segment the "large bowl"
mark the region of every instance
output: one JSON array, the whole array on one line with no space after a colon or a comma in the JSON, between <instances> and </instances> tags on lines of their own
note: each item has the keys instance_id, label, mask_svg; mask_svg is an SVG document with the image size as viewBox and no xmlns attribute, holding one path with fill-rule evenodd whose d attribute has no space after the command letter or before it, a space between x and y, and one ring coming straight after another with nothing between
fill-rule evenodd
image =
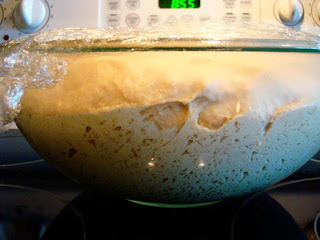
<instances>
[{"instance_id":1,"label":"large bowl","mask_svg":"<svg viewBox=\"0 0 320 240\"><path fill-rule=\"evenodd\" d=\"M16 123L28 141L40 155L63 173L85 185L132 200L151 203L178 204L206 203L243 195L266 187L283 179L301 167L319 150L320 144L320 57L317 42L313 39L305 41L290 37L278 41L265 39L230 39L216 42L211 39L169 36L145 45L140 33L140 41L117 40L89 41L79 44L81 40L61 41L52 48L52 41L46 41L45 50L37 51L37 56L31 59L45 59L47 67L52 59L59 59L63 64L65 72L59 75L61 79L45 87L29 87L24 90L20 103L21 107L15 117Z\"/></svg>"}]
</instances>

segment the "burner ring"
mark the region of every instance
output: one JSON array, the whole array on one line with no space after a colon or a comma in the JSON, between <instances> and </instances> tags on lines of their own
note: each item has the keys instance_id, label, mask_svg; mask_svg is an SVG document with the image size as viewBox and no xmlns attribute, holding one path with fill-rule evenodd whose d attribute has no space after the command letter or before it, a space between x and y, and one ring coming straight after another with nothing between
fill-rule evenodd
<instances>
[{"instance_id":1,"label":"burner ring","mask_svg":"<svg viewBox=\"0 0 320 240\"><path fill-rule=\"evenodd\" d=\"M315 162L320 163L320 160L318 159L312 158L311 161Z\"/></svg>"}]
</instances>

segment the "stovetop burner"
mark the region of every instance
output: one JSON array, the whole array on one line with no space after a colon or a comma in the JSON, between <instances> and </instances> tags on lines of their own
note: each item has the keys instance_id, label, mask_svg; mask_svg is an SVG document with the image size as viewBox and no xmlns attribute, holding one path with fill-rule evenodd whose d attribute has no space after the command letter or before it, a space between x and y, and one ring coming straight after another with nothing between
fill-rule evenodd
<instances>
[{"instance_id":1,"label":"stovetop burner","mask_svg":"<svg viewBox=\"0 0 320 240\"><path fill-rule=\"evenodd\" d=\"M86 239L99 239L99 236L105 236L109 239L206 239L244 240L248 239L263 240L282 240L286 239L295 240L308 240L319 239L320 191L313 192L313 189L320 189L320 178L314 178L304 181L295 181L273 187L268 191L261 192L237 199L233 199L207 206L192 208L161 208L145 206L133 203L126 200L113 198L109 196L105 196L96 192L85 192L71 202L72 208L76 210L85 223ZM59 239L69 229L76 231L76 227L72 225L74 216L69 210L61 212L56 219L52 222L43 236L42 240ZM292 209L294 202L286 201L298 198L303 207L303 211ZM297 192L290 191L296 187L300 190ZM311 195L305 198L303 194Z\"/></svg>"},{"instance_id":2,"label":"stovetop burner","mask_svg":"<svg viewBox=\"0 0 320 240\"><path fill-rule=\"evenodd\" d=\"M70 202L63 199L49 192L35 189L9 185L0 184L0 239L40 239L44 240L59 239L91 240L104 238L105 239L205 239L238 240L250 239L261 240L267 239L280 240L288 239L293 240L319 240L320 226L320 178L303 179L278 184L265 191L256 193L236 199L231 199L207 206L191 208L163 208L140 205L124 199L120 199L93 191L84 191Z\"/></svg>"},{"instance_id":3,"label":"stovetop burner","mask_svg":"<svg viewBox=\"0 0 320 240\"><path fill-rule=\"evenodd\" d=\"M43 240L58 239L90 240L95 239L156 239L208 239L231 240L253 239L258 240L270 239L275 240L320 240L320 161L313 159L300 170L283 181L261 192L254 193L240 198L226 200L222 202L206 206L191 208L163 208L140 205L124 199L120 199L90 190L85 189L61 175L36 155L25 162L16 161L12 162L6 153L7 160L0 163L0 240L20 240L39 239ZM15 152L13 158L18 159Z\"/></svg>"},{"instance_id":4,"label":"stovetop burner","mask_svg":"<svg viewBox=\"0 0 320 240\"><path fill-rule=\"evenodd\" d=\"M237 210L233 220L233 235L232 239L293 239L320 240L319 235L320 232L318 219L320 212L320 177L296 180L280 183L265 190L265 191L253 194L245 199Z\"/></svg>"}]
</instances>

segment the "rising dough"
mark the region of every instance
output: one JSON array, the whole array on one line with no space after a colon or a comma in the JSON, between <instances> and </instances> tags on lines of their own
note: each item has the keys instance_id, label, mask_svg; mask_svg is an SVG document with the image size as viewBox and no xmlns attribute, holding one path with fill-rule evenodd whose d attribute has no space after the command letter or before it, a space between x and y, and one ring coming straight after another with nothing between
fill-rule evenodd
<instances>
[{"instance_id":1,"label":"rising dough","mask_svg":"<svg viewBox=\"0 0 320 240\"><path fill-rule=\"evenodd\" d=\"M21 112L15 121L33 147L47 160L67 175L81 182L127 198L152 202L173 203L188 203L212 201L245 194L265 187L284 178L299 168L318 151L320 139L320 114L319 95L320 85L319 54L305 53L228 52L160 52L86 53L62 56L68 62L67 73L62 81L47 89L27 89L21 100Z\"/></svg>"}]
</instances>

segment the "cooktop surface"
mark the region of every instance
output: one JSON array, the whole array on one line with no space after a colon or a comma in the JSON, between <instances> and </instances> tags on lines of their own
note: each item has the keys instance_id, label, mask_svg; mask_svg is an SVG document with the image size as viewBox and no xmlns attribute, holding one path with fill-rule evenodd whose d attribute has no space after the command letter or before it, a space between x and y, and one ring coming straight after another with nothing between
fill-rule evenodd
<instances>
[{"instance_id":1,"label":"cooktop surface","mask_svg":"<svg viewBox=\"0 0 320 240\"><path fill-rule=\"evenodd\" d=\"M262 191L234 199L230 199L207 206L188 208L166 208L147 206L111 196L87 189L61 175L52 167L42 160L36 154L19 134L0 136L0 149L7 151L0 153L0 240L55 239L113 239L224 239L228 240L253 239L257 240L261 239L320 240L320 176L320 154L317 155L298 171L281 182Z\"/></svg>"}]
</instances>

